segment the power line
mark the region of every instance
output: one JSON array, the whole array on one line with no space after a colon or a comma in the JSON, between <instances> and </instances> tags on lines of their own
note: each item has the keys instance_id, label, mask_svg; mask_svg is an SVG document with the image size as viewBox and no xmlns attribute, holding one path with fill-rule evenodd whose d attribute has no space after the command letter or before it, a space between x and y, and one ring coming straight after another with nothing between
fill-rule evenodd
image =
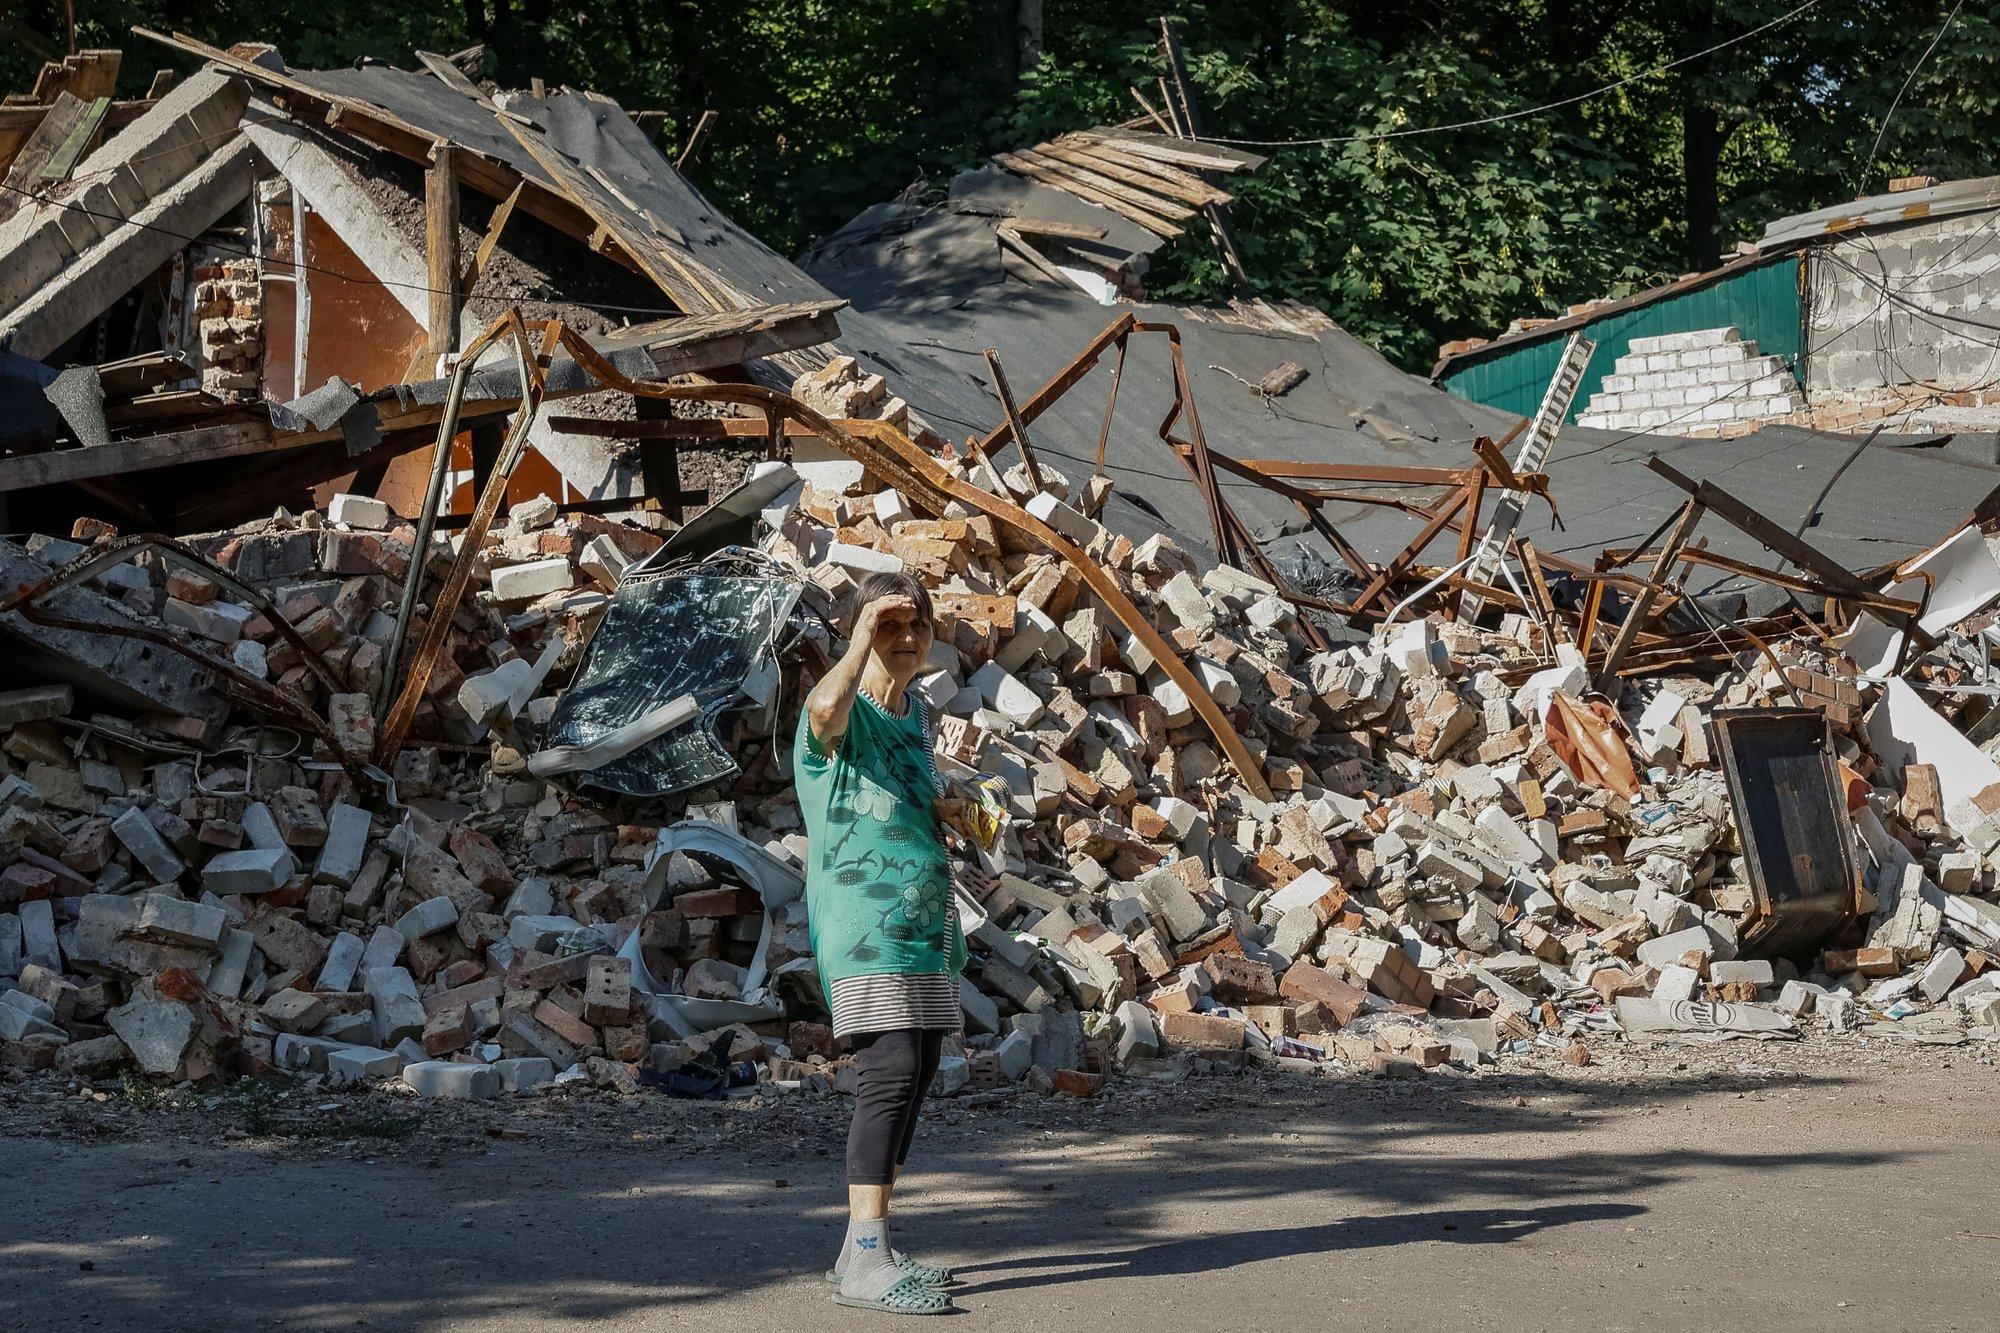
<instances>
[{"instance_id":1,"label":"power line","mask_svg":"<svg viewBox=\"0 0 2000 1333\"><path fill-rule=\"evenodd\" d=\"M1208 135L1192 136L1200 141L1233 146L1258 147L1329 146L1342 144L1371 142L1462 130L1529 117L1580 103L1658 75L1739 44L1786 23L1820 4L1823 0L1805 0L1790 11L1759 26L1709 47L1586 92L1533 107L1438 126L1416 127L1376 133L1301 139L1267 140L1224 138Z\"/></svg>"},{"instance_id":2,"label":"power line","mask_svg":"<svg viewBox=\"0 0 2000 1333\"><path fill-rule=\"evenodd\" d=\"M1965 0L1958 0L1943 24L1910 70L1883 118L1867 162L1862 169L1864 175L1874 167L1886 130L1902 99L1925 62L1954 23Z\"/></svg>"}]
</instances>

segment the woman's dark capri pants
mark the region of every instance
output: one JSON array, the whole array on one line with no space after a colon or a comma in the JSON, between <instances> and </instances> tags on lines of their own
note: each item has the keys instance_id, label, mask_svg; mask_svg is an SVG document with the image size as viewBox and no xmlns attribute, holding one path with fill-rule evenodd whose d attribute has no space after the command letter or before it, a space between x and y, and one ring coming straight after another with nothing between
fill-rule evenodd
<instances>
[{"instance_id":1,"label":"woman's dark capri pants","mask_svg":"<svg viewBox=\"0 0 2000 1333\"><path fill-rule=\"evenodd\" d=\"M937 1071L946 1033L945 1029L900 1029L875 1033L857 1034L851 1039L858 1052L858 1092L846 1150L846 1178L849 1185L888 1186L896 1169L906 1161L915 1131L919 1107Z\"/></svg>"}]
</instances>

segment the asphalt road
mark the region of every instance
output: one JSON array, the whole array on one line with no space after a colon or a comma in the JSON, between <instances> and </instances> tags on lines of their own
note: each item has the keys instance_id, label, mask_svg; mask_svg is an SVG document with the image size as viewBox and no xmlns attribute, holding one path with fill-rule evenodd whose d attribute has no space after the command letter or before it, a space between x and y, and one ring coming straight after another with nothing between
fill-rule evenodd
<instances>
[{"instance_id":1,"label":"asphalt road","mask_svg":"<svg viewBox=\"0 0 2000 1333\"><path fill-rule=\"evenodd\" d=\"M1263 1076L1118 1090L1090 1105L1022 1099L943 1112L913 1162L897 1242L965 1273L955 1328L1168 1329L1993 1329L2000 1236L1993 1186L2000 1134L1992 1060L1962 1051L1776 1072L1763 1051L1734 1049L1580 1083L1556 1072L1382 1084ZM832 1105L814 1120L768 1118L725 1140L686 1131L671 1148L613 1118L558 1134L546 1119L518 1133L505 1117L421 1144L316 1148L223 1136L197 1117L182 1135L150 1132L79 1143L77 1134L12 1130L0 1142L0 1328L39 1329L765 1329L882 1327L885 1318L832 1307L818 1278L841 1234Z\"/></svg>"}]
</instances>

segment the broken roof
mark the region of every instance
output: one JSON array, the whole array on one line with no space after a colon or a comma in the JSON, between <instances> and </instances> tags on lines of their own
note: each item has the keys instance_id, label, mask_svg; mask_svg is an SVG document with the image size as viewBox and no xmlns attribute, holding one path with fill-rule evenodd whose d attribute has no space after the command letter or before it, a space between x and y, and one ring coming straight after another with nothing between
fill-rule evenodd
<instances>
[{"instance_id":1,"label":"broken roof","mask_svg":"<svg viewBox=\"0 0 2000 1333\"><path fill-rule=\"evenodd\" d=\"M1893 191L1768 222L1757 246L1765 252L1790 248L1812 240L1873 228L2000 209L2000 175L1943 183L1915 190Z\"/></svg>"},{"instance_id":2,"label":"broken roof","mask_svg":"<svg viewBox=\"0 0 2000 1333\"><path fill-rule=\"evenodd\" d=\"M864 333L846 316L845 348L880 362L939 367L920 383L894 380L897 392L959 436L986 431L1001 414L987 384L981 351L995 347L1023 398L1123 311L1179 328L1194 396L1212 448L1237 458L1458 468L1468 465L1475 436L1501 437L1518 418L1459 398L1395 367L1374 349L1326 321L1232 323L1228 308L1104 304L1016 259L994 234L1006 220L1023 216L1104 228L1106 246L1124 220L1065 194L988 170L959 177L943 207L878 204L817 245L801 262L868 319ZM1849 440L1792 427L1769 427L1734 440L1698 440L1564 428L1547 468L1564 527L1553 526L1547 505L1531 504L1520 531L1542 551L1589 562L1603 547L1638 543L1686 497L1641 466L1655 452L1683 471L1750 497L1788 527L1800 521L1849 451ZM1858 569L1898 560L1927 548L2000 480L1992 437L1884 437L1863 448L1819 507L1807 537L1835 559ZM1107 470L1117 483L1107 522L1129 533L1164 531L1186 547L1213 559L1206 506L1156 429L1173 398L1165 349L1134 339L1106 446ZM1101 370L1028 429L1037 453L1079 483L1093 467L1109 375ZM1363 554L1380 561L1404 547L1418 525L1393 509L1329 505L1324 513ZM1294 505L1252 482L1224 476L1221 491L1264 541L1304 529ZM1286 360L1306 367L1307 379L1280 397L1265 397L1253 386ZM1718 527L1712 549L1760 564L1775 563L1753 541ZM924 390L947 383L972 409L944 415ZM1433 559L1455 538L1448 530L1433 545ZM1697 590L1730 581L1696 578Z\"/></svg>"}]
</instances>

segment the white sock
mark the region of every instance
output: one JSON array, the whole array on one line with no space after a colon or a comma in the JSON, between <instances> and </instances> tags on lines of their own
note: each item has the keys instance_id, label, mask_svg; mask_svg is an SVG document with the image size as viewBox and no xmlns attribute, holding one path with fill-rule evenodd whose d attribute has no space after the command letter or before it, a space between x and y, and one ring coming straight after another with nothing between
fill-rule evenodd
<instances>
[{"instance_id":1,"label":"white sock","mask_svg":"<svg viewBox=\"0 0 2000 1333\"><path fill-rule=\"evenodd\" d=\"M902 1270L893 1262L887 1218L850 1221L836 1270L841 1275L841 1294L866 1299L878 1299L903 1278Z\"/></svg>"}]
</instances>

